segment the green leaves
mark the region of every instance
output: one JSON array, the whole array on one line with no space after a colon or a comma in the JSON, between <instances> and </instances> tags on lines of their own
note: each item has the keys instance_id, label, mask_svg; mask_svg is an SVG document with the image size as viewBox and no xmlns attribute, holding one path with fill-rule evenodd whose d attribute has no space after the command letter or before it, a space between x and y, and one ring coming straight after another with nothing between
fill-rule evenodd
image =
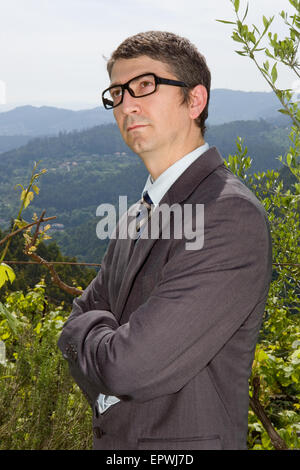
<instances>
[{"instance_id":1,"label":"green leaves","mask_svg":"<svg viewBox=\"0 0 300 470\"><path fill-rule=\"evenodd\" d=\"M20 229L20 224L22 220L22 214L23 210L27 208L34 198L34 193L38 195L39 193L39 189L36 182L40 175L46 173L47 169L42 169L40 172L36 173L35 172L39 162L34 162L34 166L31 177L30 182L27 188L25 189L22 184L16 184L15 189L20 186L22 190L20 198L21 204L17 217L11 231L12 234L15 230L17 225ZM11 238L9 238L6 243L5 247L3 251L0 255L0 264L4 260L11 242ZM0 288L1 286L1 273L0 275Z\"/></svg>"},{"instance_id":2,"label":"green leaves","mask_svg":"<svg viewBox=\"0 0 300 470\"><path fill-rule=\"evenodd\" d=\"M235 22L223 20L216 19L216 21L222 23L226 24L230 24L234 25L235 23Z\"/></svg>"},{"instance_id":3,"label":"green leaves","mask_svg":"<svg viewBox=\"0 0 300 470\"><path fill-rule=\"evenodd\" d=\"M295 73L298 79L300 75L299 47L300 41L300 4L299 0L289 0L290 4L295 8L296 12L292 17L282 10L279 15L288 27L288 34L284 39L279 39L278 34L269 31L270 27L274 20L275 16L268 18L264 15L262 17L263 29L261 33L259 28L253 23L251 29L245 22L248 12L249 3L247 3L247 7L242 19L239 14L240 2L236 0L230 0L234 8L236 18L235 22L224 20L216 20L226 24L235 24L231 37L234 41L244 45L241 50L234 51L242 57L248 57L253 60L256 66L277 96L282 104L282 112L290 116L294 124L300 127L300 110L295 104L290 101L287 92L281 92L276 86L278 77L277 64L280 63L285 66L289 67L291 71ZM259 52L263 52L267 57L273 59L273 65L266 61L261 64L258 57Z\"/></svg>"},{"instance_id":4,"label":"green leaves","mask_svg":"<svg viewBox=\"0 0 300 470\"><path fill-rule=\"evenodd\" d=\"M63 324L68 317L69 313L60 307L49 305L42 288L35 288L26 292L13 292L5 298L5 305L0 303L0 340L4 342L6 353L6 364L0 364L0 450L9 449L21 450L26 449L58 449L62 450L75 449L89 449L92 445L91 411L90 406L70 375L68 366L57 346L57 340ZM45 302L48 306L45 314Z\"/></svg>"},{"instance_id":5,"label":"green leaves","mask_svg":"<svg viewBox=\"0 0 300 470\"><path fill-rule=\"evenodd\" d=\"M272 68L271 73L272 83L275 84L275 81L276 83L278 77L277 68L277 64L275 63Z\"/></svg>"},{"instance_id":6,"label":"green leaves","mask_svg":"<svg viewBox=\"0 0 300 470\"><path fill-rule=\"evenodd\" d=\"M33 199L34 197L34 193L31 191L27 192L26 190L23 190L21 194L20 200L24 202L24 208L26 208L30 203Z\"/></svg>"},{"instance_id":7,"label":"green leaves","mask_svg":"<svg viewBox=\"0 0 300 470\"><path fill-rule=\"evenodd\" d=\"M30 182L27 188L26 189L20 184L18 184L14 187L20 186L22 190L20 198L21 202L22 200L22 205L19 212L19 217L24 207L26 209L30 203L34 198L34 192L37 196L39 193L39 188L35 183L41 175L47 172L47 170L43 169L39 172L35 173L36 170L39 163L40 162L34 162L34 166L31 177ZM30 190L32 189L33 191Z\"/></svg>"},{"instance_id":8,"label":"green leaves","mask_svg":"<svg viewBox=\"0 0 300 470\"><path fill-rule=\"evenodd\" d=\"M0 315L4 316L4 317L7 321L9 327L12 332L16 337L17 335L17 330L20 324L20 323L14 314L9 311L6 307L5 305L0 302Z\"/></svg>"},{"instance_id":9,"label":"green leaves","mask_svg":"<svg viewBox=\"0 0 300 470\"><path fill-rule=\"evenodd\" d=\"M267 18L264 16L263 17L263 21L265 28L267 28L269 23L268 22Z\"/></svg>"},{"instance_id":10,"label":"green leaves","mask_svg":"<svg viewBox=\"0 0 300 470\"><path fill-rule=\"evenodd\" d=\"M247 146L243 147L244 141L245 140L238 136L236 140L237 153L234 155L229 155L227 160L224 161L225 165L237 176L242 180L246 181L248 177L247 171L250 169L252 161L251 157L246 155L248 151Z\"/></svg>"},{"instance_id":11,"label":"green leaves","mask_svg":"<svg viewBox=\"0 0 300 470\"><path fill-rule=\"evenodd\" d=\"M234 0L234 4L235 12L238 13L240 5L240 0Z\"/></svg>"},{"instance_id":12,"label":"green leaves","mask_svg":"<svg viewBox=\"0 0 300 470\"><path fill-rule=\"evenodd\" d=\"M274 271L266 306L264 322L261 329L252 370L252 374L260 378L261 383L259 400L267 415L276 427L276 431L286 443L289 449L295 449L300 447L300 440L296 433L300 431L299 406L296 400L300 395L300 337L299 314L300 310L299 293L299 269L300 249L299 245L300 233L300 216L296 198L300 191L300 129L293 125L290 135L291 146L284 156L278 159L297 175L299 183L294 184L294 189L284 190L279 171L271 170L252 175L247 171L251 164L244 141L241 137L237 137L236 144L237 150L235 155L229 155L225 164L232 171L246 182L262 203L267 213L271 228ZM253 411L249 409L248 442L248 447L252 449L275 450L270 437ZM270 65L265 62L265 68L270 70ZM286 90L281 90L283 97ZM250 385L250 396L252 390Z\"/></svg>"},{"instance_id":13,"label":"green leaves","mask_svg":"<svg viewBox=\"0 0 300 470\"><path fill-rule=\"evenodd\" d=\"M286 159L288 166L291 166L292 160L293 158L291 154L292 153L288 153Z\"/></svg>"},{"instance_id":14,"label":"green leaves","mask_svg":"<svg viewBox=\"0 0 300 470\"><path fill-rule=\"evenodd\" d=\"M0 265L0 289L4 284L5 282L10 281L10 283L12 283L16 277L14 272L12 268L6 264L2 262Z\"/></svg>"},{"instance_id":15,"label":"green leaves","mask_svg":"<svg viewBox=\"0 0 300 470\"><path fill-rule=\"evenodd\" d=\"M40 190L39 189L36 185L32 185L32 187L36 194L38 195Z\"/></svg>"}]
</instances>

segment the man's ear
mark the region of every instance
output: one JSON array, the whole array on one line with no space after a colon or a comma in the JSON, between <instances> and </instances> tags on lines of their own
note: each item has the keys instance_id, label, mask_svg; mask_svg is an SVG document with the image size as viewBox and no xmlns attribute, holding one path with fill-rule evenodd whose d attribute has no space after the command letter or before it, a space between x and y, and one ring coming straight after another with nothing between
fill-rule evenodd
<instances>
[{"instance_id":1,"label":"man's ear","mask_svg":"<svg viewBox=\"0 0 300 470\"><path fill-rule=\"evenodd\" d=\"M190 110L190 116L192 119L196 119L201 113L205 107L207 103L207 100L208 96L206 88L202 85L199 84L192 89L189 94L190 98L189 102L191 103L189 104Z\"/></svg>"}]
</instances>

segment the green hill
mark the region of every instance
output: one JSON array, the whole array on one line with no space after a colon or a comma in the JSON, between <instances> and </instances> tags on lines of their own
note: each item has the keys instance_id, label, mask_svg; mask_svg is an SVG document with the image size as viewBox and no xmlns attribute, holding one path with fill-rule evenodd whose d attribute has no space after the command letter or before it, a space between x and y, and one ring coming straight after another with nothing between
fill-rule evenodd
<instances>
[{"instance_id":1,"label":"green hill","mask_svg":"<svg viewBox=\"0 0 300 470\"><path fill-rule=\"evenodd\" d=\"M123 141L116 124L108 124L81 131L62 133L56 136L33 139L25 145L15 150L0 154L0 227L5 228L12 217L16 216L19 205L20 187L14 189L16 184L26 185L30 178L34 162L42 159L39 168L47 168L47 173L40 178L40 192L24 213L25 220L30 220L34 212L39 214L46 208L46 216L57 216L52 226L52 236L59 244L64 254L76 257L80 260L95 262L100 261L108 240L98 240L96 233L96 225L100 219L96 215L96 208L103 203L118 204L119 195L127 196L129 206L139 198L147 177L147 170L137 155L133 154ZM288 146L288 129L261 121L238 121L208 128L206 139L210 145L216 145L225 158L236 151L235 141L238 136L244 137L248 149L248 153L253 159L252 171L259 171L280 167L277 158Z\"/></svg>"}]
</instances>

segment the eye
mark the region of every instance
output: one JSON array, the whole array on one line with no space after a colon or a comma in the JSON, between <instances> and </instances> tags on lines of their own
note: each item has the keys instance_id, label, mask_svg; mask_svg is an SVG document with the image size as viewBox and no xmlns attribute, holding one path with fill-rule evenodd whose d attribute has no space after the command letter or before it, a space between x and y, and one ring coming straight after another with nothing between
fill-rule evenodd
<instances>
[{"instance_id":1,"label":"eye","mask_svg":"<svg viewBox=\"0 0 300 470\"><path fill-rule=\"evenodd\" d=\"M153 86L153 82L148 80L145 80L141 82L140 85L141 88L146 88L150 86L151 87Z\"/></svg>"},{"instance_id":2,"label":"eye","mask_svg":"<svg viewBox=\"0 0 300 470\"><path fill-rule=\"evenodd\" d=\"M121 88L115 88L111 90L110 91L111 96L114 100L115 99L121 96L122 92Z\"/></svg>"}]
</instances>

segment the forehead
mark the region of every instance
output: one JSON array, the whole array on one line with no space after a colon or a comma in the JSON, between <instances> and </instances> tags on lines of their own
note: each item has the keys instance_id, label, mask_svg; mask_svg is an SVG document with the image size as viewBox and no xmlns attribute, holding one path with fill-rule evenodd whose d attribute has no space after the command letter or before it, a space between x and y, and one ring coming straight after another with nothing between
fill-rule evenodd
<instances>
[{"instance_id":1,"label":"forehead","mask_svg":"<svg viewBox=\"0 0 300 470\"><path fill-rule=\"evenodd\" d=\"M168 65L160 61L151 58L147 56L141 56L137 58L127 59L118 59L113 66L111 74L111 83L114 84L120 83L124 83L134 77L144 73L151 72L156 74L156 75L168 78L176 78L170 71Z\"/></svg>"}]
</instances>

